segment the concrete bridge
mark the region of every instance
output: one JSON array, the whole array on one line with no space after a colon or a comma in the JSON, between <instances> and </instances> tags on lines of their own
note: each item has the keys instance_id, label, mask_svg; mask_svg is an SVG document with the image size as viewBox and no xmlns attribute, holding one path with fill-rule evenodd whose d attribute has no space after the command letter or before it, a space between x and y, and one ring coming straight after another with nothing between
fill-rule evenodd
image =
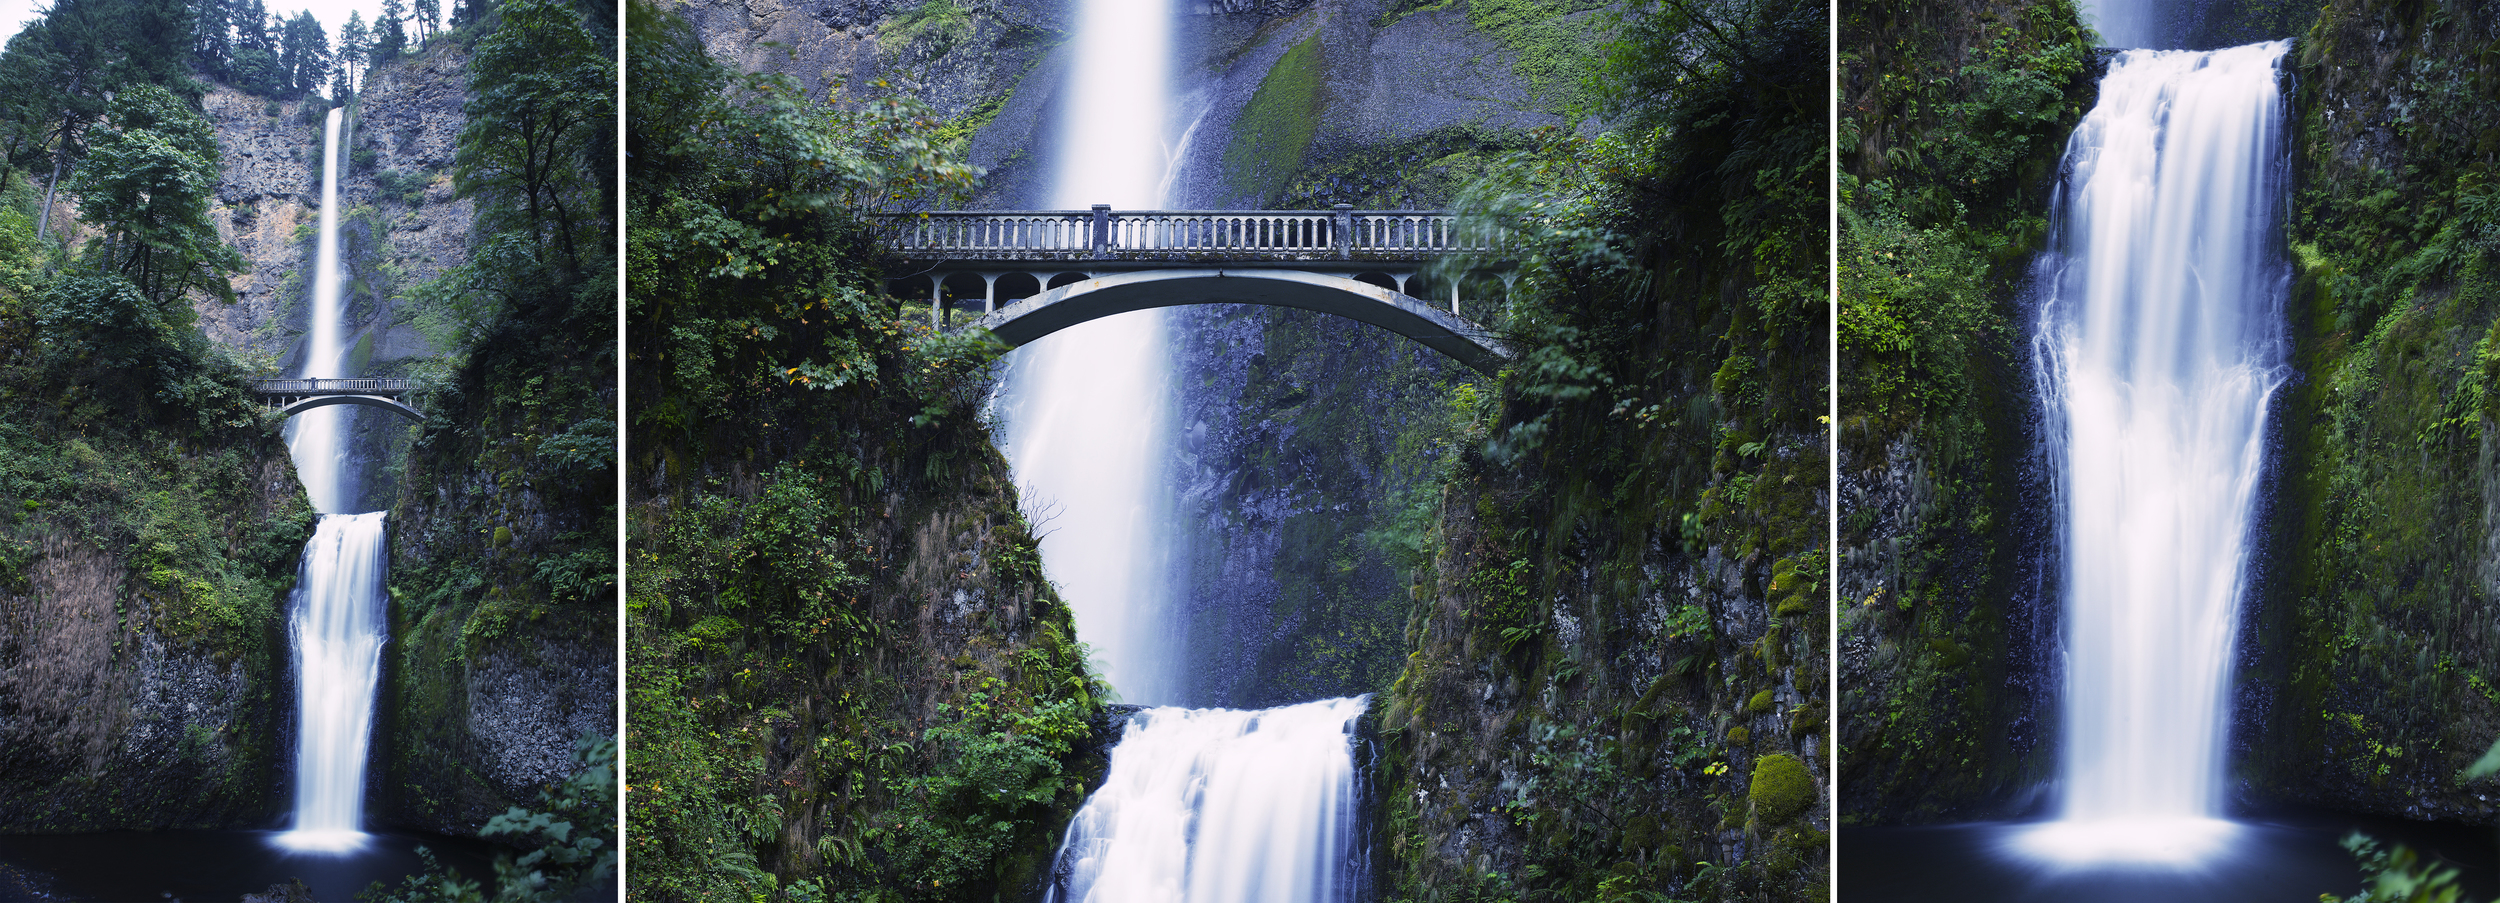
<instances>
[{"instance_id":1,"label":"concrete bridge","mask_svg":"<svg viewBox=\"0 0 2500 903\"><path fill-rule=\"evenodd\" d=\"M1462 316L1462 286L1498 279L1506 292L1516 274L1499 266L1506 236L1463 230L1453 215L1428 211L1356 211L1344 204L1328 211L1115 211L1098 204L1089 211L959 211L885 216L887 250L902 261L902 280L930 291L932 325L948 327L955 307L978 302L981 315L970 323L1017 347L1076 324L1134 310L1201 303L1247 303L1322 311L1378 326L1427 345L1479 371L1493 373L1511 359L1513 351L1497 335ZM1464 280L1428 266L1447 259L1484 261L1485 270Z\"/></svg>"},{"instance_id":2,"label":"concrete bridge","mask_svg":"<svg viewBox=\"0 0 2500 903\"><path fill-rule=\"evenodd\" d=\"M405 378L319 378L315 379L276 379L259 381L257 391L269 406L289 416L314 408L344 404L382 408L419 421L426 419L422 414L401 400L409 391L409 380Z\"/></svg>"}]
</instances>

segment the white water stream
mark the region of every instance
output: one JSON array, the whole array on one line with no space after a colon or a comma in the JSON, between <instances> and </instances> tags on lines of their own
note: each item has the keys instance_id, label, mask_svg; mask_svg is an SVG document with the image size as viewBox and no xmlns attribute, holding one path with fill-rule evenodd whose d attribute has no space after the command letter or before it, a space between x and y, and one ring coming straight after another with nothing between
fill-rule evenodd
<instances>
[{"instance_id":1,"label":"white water stream","mask_svg":"<svg viewBox=\"0 0 2500 903\"><path fill-rule=\"evenodd\" d=\"M1050 512L1040 527L1043 565L1075 612L1080 631L1098 655L1104 675L1124 700L1136 703L1176 702L1168 664L1170 593L1166 578L1175 531L1170 521L1170 374L1173 368L1165 312L1159 309L1122 314L1066 329L1016 350L1001 395L1017 400L1007 419L1005 450L1032 509ZM1173 164L1167 147L1170 16L1167 0L1084 0L1079 12L1057 173L1045 204L1056 209L1082 209L1105 203L1118 210L1161 208Z\"/></svg>"},{"instance_id":2,"label":"white water stream","mask_svg":"<svg viewBox=\"0 0 2500 903\"><path fill-rule=\"evenodd\" d=\"M299 700L293 824L277 840L298 851L347 852L363 846L362 803L381 653L386 638L384 512L343 513L357 496L350 469L347 406L330 406L299 413L289 425L290 453L320 520L299 564L298 584L290 599L290 636ZM333 108L325 123L323 179L309 343L298 377L348 377L337 231L339 163L344 111Z\"/></svg>"},{"instance_id":3,"label":"white water stream","mask_svg":"<svg viewBox=\"0 0 2500 903\"><path fill-rule=\"evenodd\" d=\"M1352 727L1365 702L1340 698L1261 711L1156 708L1138 712L1113 751L1105 785L1088 799L1071 826L1055 864L1050 903L1337 903L1350 898L1357 817ZM1167 317L1161 309L1120 314L1064 330L1015 351L1001 387L1006 452L1041 533L1042 560L1110 684L1129 703L1180 703L1182 652L1174 641L1172 567L1181 534L1172 507L1172 348ZM1172 11L1168 0L1082 0L1060 132L1059 170L1044 205L1058 209L1166 207L1176 175L1175 148L1191 131L1175 121L1168 68Z\"/></svg>"},{"instance_id":4,"label":"white water stream","mask_svg":"<svg viewBox=\"0 0 2500 903\"><path fill-rule=\"evenodd\" d=\"M1358 878L1353 869L1358 822L1353 726L1366 707L1364 698L1326 700L1259 711L1159 708L1136 712L1114 752L1104 785L1089 798L1068 829L1045 903L1330 903L1350 899Z\"/></svg>"},{"instance_id":5,"label":"white water stream","mask_svg":"<svg viewBox=\"0 0 2500 903\"><path fill-rule=\"evenodd\" d=\"M381 653L385 638L382 584L386 566L382 512L322 516L299 568L299 584L291 600L290 637L295 649L299 723L293 827L279 841L297 850L344 852L362 846L362 798Z\"/></svg>"},{"instance_id":6,"label":"white water stream","mask_svg":"<svg viewBox=\"0 0 2500 903\"><path fill-rule=\"evenodd\" d=\"M2030 853L2059 860L2192 863L2212 854L2235 829L2224 817L2224 773L2232 661L2248 562L2269 400L2286 376L2282 305L2289 277L2279 253L2283 105L2276 74L2285 42L2207 52L2129 50L2117 58L2100 87L2099 101L2070 138L2052 248L2039 265L2046 294L2036 335L2057 471L2065 613L2062 793L2058 818L2019 841Z\"/></svg>"}]
</instances>

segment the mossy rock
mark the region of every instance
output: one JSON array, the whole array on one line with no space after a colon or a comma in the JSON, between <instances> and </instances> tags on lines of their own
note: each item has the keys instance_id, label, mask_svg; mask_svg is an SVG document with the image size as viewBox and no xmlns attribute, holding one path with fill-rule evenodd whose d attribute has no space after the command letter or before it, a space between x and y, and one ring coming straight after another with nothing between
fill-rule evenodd
<instances>
[{"instance_id":1,"label":"mossy rock","mask_svg":"<svg viewBox=\"0 0 2500 903\"><path fill-rule=\"evenodd\" d=\"M1729 728L1726 734L1726 739L1731 745L1740 746L1747 744L1750 739L1750 732L1747 727L1740 725Z\"/></svg>"},{"instance_id":2,"label":"mossy rock","mask_svg":"<svg viewBox=\"0 0 2500 903\"><path fill-rule=\"evenodd\" d=\"M1818 699L1800 707L1791 715L1789 730L1791 736L1798 737L1820 732L1824 728L1827 716L1826 705Z\"/></svg>"},{"instance_id":3,"label":"mossy rock","mask_svg":"<svg viewBox=\"0 0 2500 903\"><path fill-rule=\"evenodd\" d=\"M1960 668L1971 661L1971 653L1967 648L1949 638L1938 637L1929 640L1927 644L1931 652L1935 655L1937 664L1940 668L1949 669Z\"/></svg>"},{"instance_id":4,"label":"mossy rock","mask_svg":"<svg viewBox=\"0 0 2500 903\"><path fill-rule=\"evenodd\" d=\"M1765 826L1783 824L1797 818L1816 801L1815 783L1803 763L1793 755L1775 754L1757 760L1751 779L1748 798L1756 824Z\"/></svg>"},{"instance_id":5,"label":"mossy rock","mask_svg":"<svg viewBox=\"0 0 2500 903\"><path fill-rule=\"evenodd\" d=\"M1747 711L1753 714L1762 714L1770 712L1775 703L1775 691L1766 689L1755 694L1751 697L1746 706Z\"/></svg>"}]
</instances>

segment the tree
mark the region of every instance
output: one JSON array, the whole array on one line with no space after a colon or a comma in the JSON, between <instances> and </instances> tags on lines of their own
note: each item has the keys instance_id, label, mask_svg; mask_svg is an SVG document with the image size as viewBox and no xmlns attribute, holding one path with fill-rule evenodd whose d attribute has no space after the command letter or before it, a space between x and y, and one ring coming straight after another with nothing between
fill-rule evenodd
<instances>
[{"instance_id":1,"label":"tree","mask_svg":"<svg viewBox=\"0 0 2500 903\"><path fill-rule=\"evenodd\" d=\"M401 0L383 0L380 17L375 24L369 64L377 64L387 62L398 57L406 49L406 34L404 29L405 7Z\"/></svg>"},{"instance_id":2,"label":"tree","mask_svg":"<svg viewBox=\"0 0 2500 903\"><path fill-rule=\"evenodd\" d=\"M449 25L454 28L468 27L487 21L497 8L497 4L490 0L453 0L453 7Z\"/></svg>"},{"instance_id":3,"label":"tree","mask_svg":"<svg viewBox=\"0 0 2500 903\"><path fill-rule=\"evenodd\" d=\"M299 97L318 92L331 81L332 71L330 45L325 31L309 11L302 11L284 22L278 57L278 67L284 82L283 94Z\"/></svg>"},{"instance_id":4,"label":"tree","mask_svg":"<svg viewBox=\"0 0 2500 903\"><path fill-rule=\"evenodd\" d=\"M198 67L213 77L226 78L229 74L233 51L229 22L231 14L230 0L198 0L193 9L195 37L194 52Z\"/></svg>"},{"instance_id":5,"label":"tree","mask_svg":"<svg viewBox=\"0 0 2500 903\"><path fill-rule=\"evenodd\" d=\"M413 5L414 18L420 33L420 43L430 39L439 28L440 16L440 0L414 0Z\"/></svg>"},{"instance_id":6,"label":"tree","mask_svg":"<svg viewBox=\"0 0 2500 903\"><path fill-rule=\"evenodd\" d=\"M562 0L520 0L503 7L500 24L479 42L470 65L470 99L455 155L455 185L461 196L481 199L478 218L481 232L525 238L543 270L560 284L571 284L584 269L581 232L595 224L603 205L600 177L609 171L614 69L576 11Z\"/></svg>"},{"instance_id":7,"label":"tree","mask_svg":"<svg viewBox=\"0 0 2500 903\"><path fill-rule=\"evenodd\" d=\"M353 93L363 66L367 62L370 37L360 12L352 10L341 30L337 53L338 79L334 96L343 98Z\"/></svg>"},{"instance_id":8,"label":"tree","mask_svg":"<svg viewBox=\"0 0 2500 903\"><path fill-rule=\"evenodd\" d=\"M97 136L73 184L84 219L104 233L81 257L87 267L123 277L150 301L178 305L189 288L202 288L229 300L232 292L226 277L243 269L242 257L221 241L209 217L209 204L219 179L217 138L207 119L164 88L142 84L115 97L107 118L112 128Z\"/></svg>"},{"instance_id":9,"label":"tree","mask_svg":"<svg viewBox=\"0 0 2500 903\"><path fill-rule=\"evenodd\" d=\"M242 0L230 6L229 17L235 31L233 45L236 51L256 50L266 53L273 53L275 48L269 15L262 0Z\"/></svg>"},{"instance_id":10,"label":"tree","mask_svg":"<svg viewBox=\"0 0 2500 903\"><path fill-rule=\"evenodd\" d=\"M50 169L38 230L45 229L60 182L84 153L86 132L103 113L106 98L129 84L155 84L192 90L186 76L192 51L190 10L182 0L58 0L46 14L10 40L4 65L12 90L6 104L18 128L18 148L41 147L49 157Z\"/></svg>"}]
</instances>

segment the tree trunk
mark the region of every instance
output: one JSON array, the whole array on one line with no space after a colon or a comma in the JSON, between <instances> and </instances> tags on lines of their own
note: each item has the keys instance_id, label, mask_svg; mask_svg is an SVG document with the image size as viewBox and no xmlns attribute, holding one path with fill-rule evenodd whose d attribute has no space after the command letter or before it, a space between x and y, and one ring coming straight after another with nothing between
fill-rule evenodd
<instances>
[{"instance_id":1,"label":"tree trunk","mask_svg":"<svg viewBox=\"0 0 2500 903\"><path fill-rule=\"evenodd\" d=\"M39 216L37 232L39 236L44 235L63 168L64 158L57 156L48 182L45 198ZM68 241L64 237L64 245Z\"/></svg>"}]
</instances>

